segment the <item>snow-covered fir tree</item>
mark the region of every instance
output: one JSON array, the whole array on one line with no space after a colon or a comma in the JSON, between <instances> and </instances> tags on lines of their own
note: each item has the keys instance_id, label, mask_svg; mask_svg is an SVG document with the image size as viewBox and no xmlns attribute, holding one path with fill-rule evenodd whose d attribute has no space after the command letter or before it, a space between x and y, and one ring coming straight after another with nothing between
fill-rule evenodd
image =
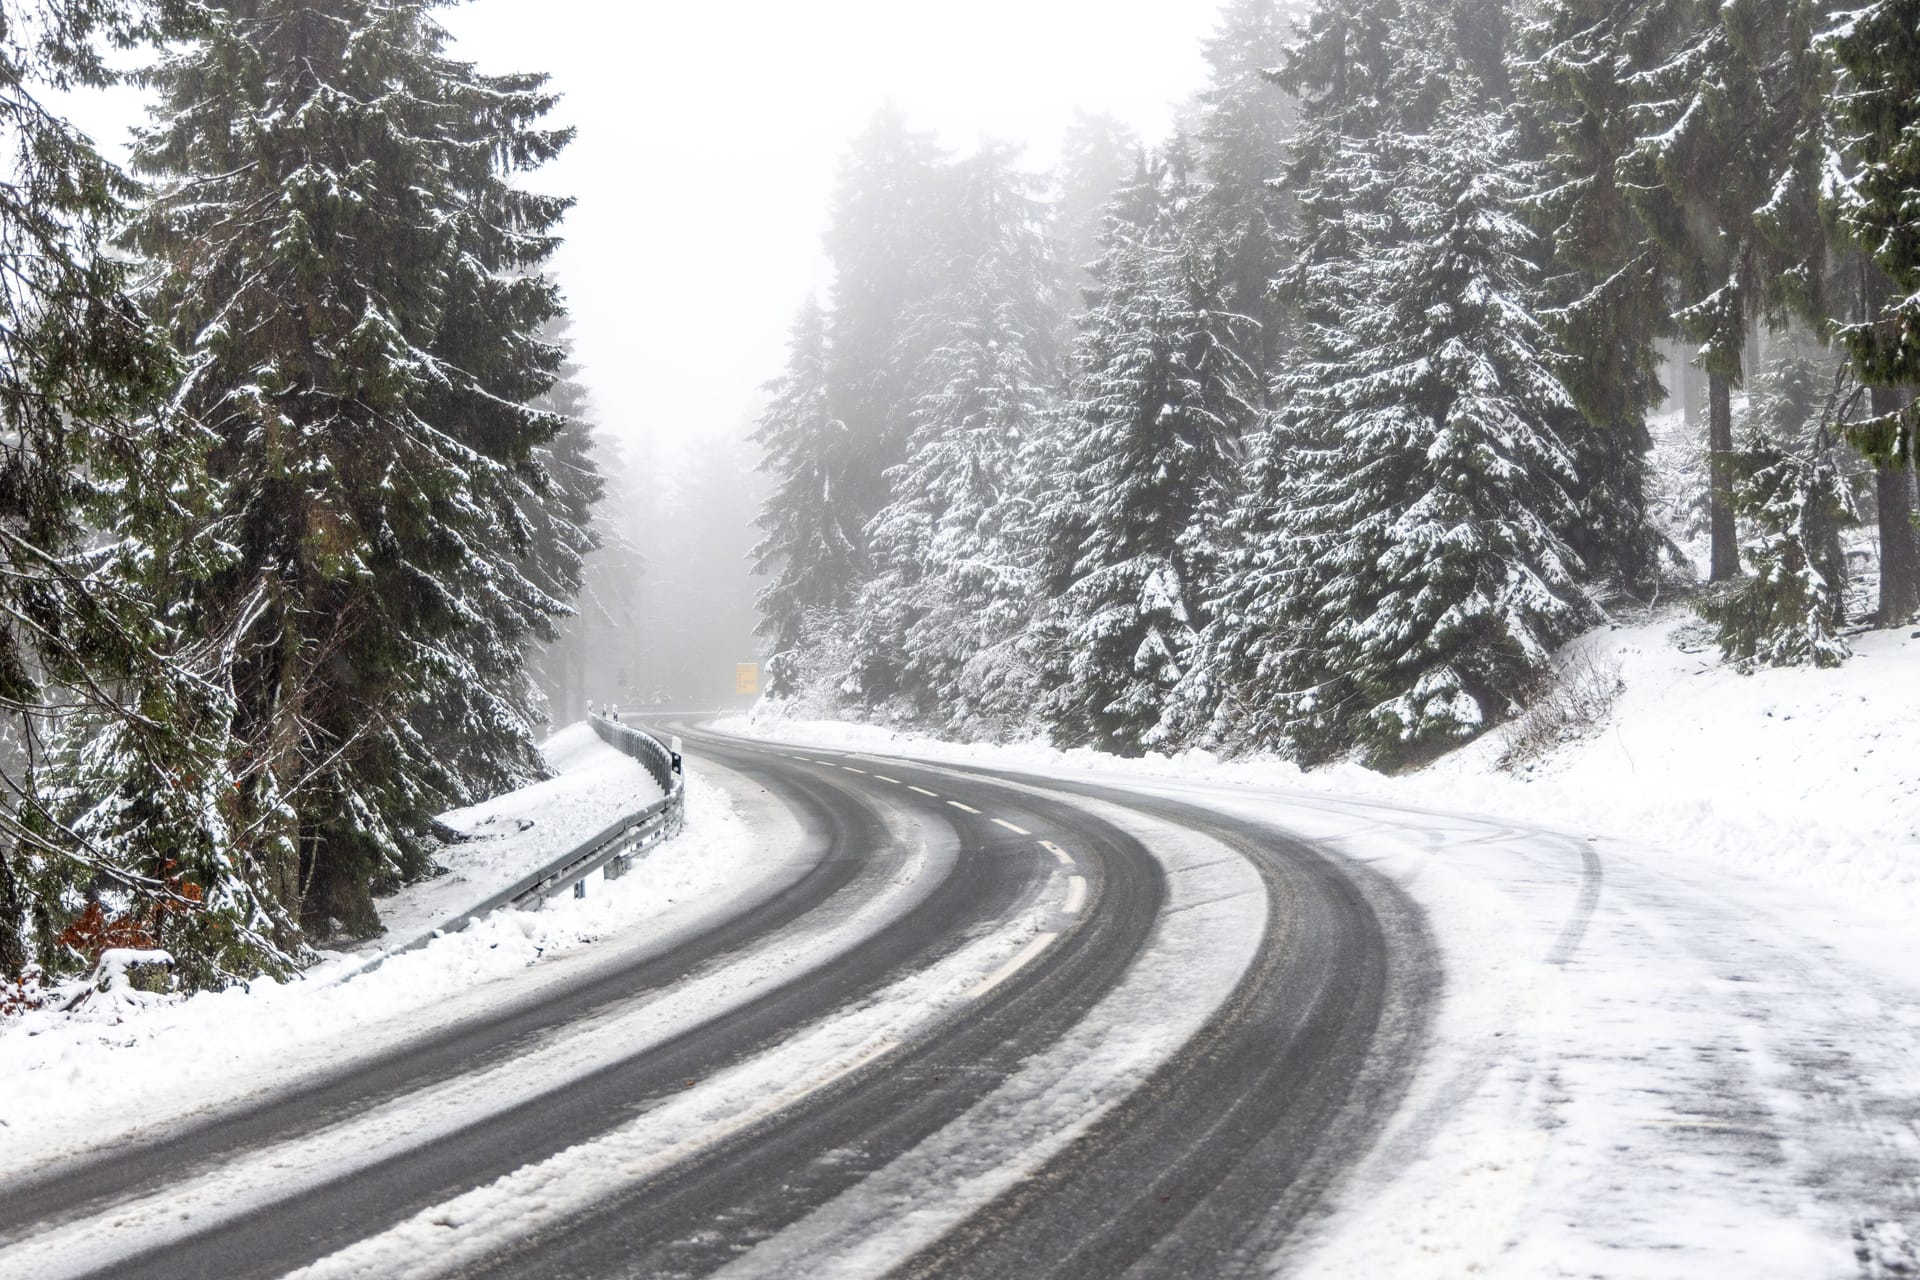
<instances>
[{"instance_id":1,"label":"snow-covered fir tree","mask_svg":"<svg viewBox=\"0 0 1920 1280\"><path fill-rule=\"evenodd\" d=\"M1528 684L1547 669L1552 648L1596 615L1576 578L1578 563L1557 533L1571 504L1572 461L1555 431L1573 409L1554 375L1551 340L1535 315L1534 237L1518 215L1530 187L1516 162L1510 125L1463 84L1429 133L1410 135L1391 130L1349 145L1337 164L1370 171L1327 174L1340 190L1386 191L1385 216L1352 230L1357 253L1309 265L1292 285L1335 300L1335 314L1310 328L1282 377L1283 407L1265 466L1268 544L1238 564L1223 598L1230 609L1264 588L1276 593L1265 624L1280 636L1258 663L1263 683L1241 693L1274 720L1300 757L1319 760L1357 746L1375 761L1403 760L1464 739L1515 710Z\"/></svg>"},{"instance_id":2,"label":"snow-covered fir tree","mask_svg":"<svg viewBox=\"0 0 1920 1280\"><path fill-rule=\"evenodd\" d=\"M1517 60L1522 110L1545 137L1548 181L1533 206L1535 222L1545 230L1552 250L1544 314L1563 354L1557 372L1587 424L1566 438L1579 477L1574 518L1564 535L1596 576L1609 577L1639 596L1651 592L1665 548L1650 516L1648 414L1663 398L1656 341L1669 327L1668 280L1663 257L1623 187L1623 167L1640 134L1634 80L1661 56L1682 8L1668 0L1545 0L1520 33Z\"/></svg>"},{"instance_id":3,"label":"snow-covered fir tree","mask_svg":"<svg viewBox=\"0 0 1920 1280\"><path fill-rule=\"evenodd\" d=\"M1275 180L1284 166L1286 143L1296 128L1296 102L1268 73L1281 65L1291 35L1290 8L1276 0L1228 0L1203 50L1210 70L1196 142L1208 188L1197 204L1196 221L1222 257L1221 290L1225 305L1254 321L1244 353L1263 390L1276 365L1285 330L1272 285L1283 260L1283 241L1290 219L1288 196Z\"/></svg>"},{"instance_id":4,"label":"snow-covered fir tree","mask_svg":"<svg viewBox=\"0 0 1920 1280\"><path fill-rule=\"evenodd\" d=\"M754 571L771 579L755 599L762 618L756 631L769 646L768 694L782 697L801 686L807 640L837 626L864 569L864 552L859 539L859 509L847 496L851 475L862 464L859 443L834 411L829 383L828 319L817 303L809 299L792 325L786 373L768 388L771 398L752 436L763 452L761 465L774 482L756 521L763 535L753 552Z\"/></svg>"},{"instance_id":5,"label":"snow-covered fir tree","mask_svg":"<svg viewBox=\"0 0 1920 1280\"><path fill-rule=\"evenodd\" d=\"M228 975L286 966L288 933L232 829L225 760L227 692L208 665L224 638L216 621L167 611L154 586L217 561L222 553L199 537L209 490L200 466L205 437L164 405L177 368L164 337L133 298L127 261L102 249L137 191L52 104L55 93L115 83L103 48L142 45L182 16L187 6L110 0L53 0L8 8L0 21L0 369L0 710L9 720L0 748L6 798L0 802L0 977L19 978L31 967L54 976L89 966L108 945L168 948L188 985L215 985ZM146 539L89 540L88 527L113 526L128 511Z\"/></svg>"},{"instance_id":6,"label":"snow-covered fir tree","mask_svg":"<svg viewBox=\"0 0 1920 1280\"><path fill-rule=\"evenodd\" d=\"M1849 400L1824 363L1791 356L1770 368L1757 381L1745 425L1748 436L1736 460L1735 508L1744 526L1743 550L1752 572L1705 604L1702 611L1718 625L1720 648L1726 657L1746 666L1840 665L1851 653L1841 632L1845 622L1846 561L1840 534L1856 515L1831 419Z\"/></svg>"},{"instance_id":7,"label":"snow-covered fir tree","mask_svg":"<svg viewBox=\"0 0 1920 1280\"><path fill-rule=\"evenodd\" d=\"M1217 528L1228 504L1257 388L1240 353L1250 322L1224 307L1214 257L1187 232L1193 192L1177 145L1170 159L1146 162L1113 207L1076 353L1076 379L1038 481L1046 503L1041 518L1047 545L1043 582L1056 602L1035 630L1052 687L1042 712L1057 741L1131 754L1174 739L1182 731L1166 712L1194 657L1209 577L1218 561Z\"/></svg>"},{"instance_id":8,"label":"snow-covered fir tree","mask_svg":"<svg viewBox=\"0 0 1920 1280\"><path fill-rule=\"evenodd\" d=\"M828 330L832 411L855 442L837 499L845 505L845 527L856 534L887 499L886 470L903 458L915 405L914 376L927 351L915 321L941 290L948 253L944 233L950 192L941 154L927 135L911 129L898 109L888 104L852 144L839 175L826 243L833 274Z\"/></svg>"},{"instance_id":9,"label":"snow-covered fir tree","mask_svg":"<svg viewBox=\"0 0 1920 1280\"><path fill-rule=\"evenodd\" d=\"M1622 184L1664 255L1667 272L1679 294L1674 320L1699 349L1698 361L1709 379L1711 577L1718 582L1739 573L1739 561L1731 502L1733 448L1731 395L1734 387L1759 370L1745 368L1748 339L1766 316L1779 317L1788 307L1819 317L1825 240L1817 223L1817 184L1820 156L1816 105L1824 94L1824 69L1807 39L1818 0L1757 0L1685 6L1677 15L1651 18L1666 39L1629 78L1637 136L1624 162Z\"/></svg>"},{"instance_id":10,"label":"snow-covered fir tree","mask_svg":"<svg viewBox=\"0 0 1920 1280\"><path fill-rule=\"evenodd\" d=\"M1062 141L1060 162L1056 175L1056 205L1053 223L1069 305L1078 306L1080 290L1092 283L1091 270L1099 255L1106 208L1132 175L1140 147L1138 136L1110 114L1077 112Z\"/></svg>"},{"instance_id":11,"label":"snow-covered fir tree","mask_svg":"<svg viewBox=\"0 0 1920 1280\"><path fill-rule=\"evenodd\" d=\"M921 391L906 461L888 472L892 498L865 530L874 568L858 602L852 687L869 706L895 700L925 720L963 731L990 730L1030 709L1035 689L1018 641L1032 610L1035 549L1024 465L1058 384L1057 285L1038 179L1017 171L1010 148L991 146L958 167L950 234L957 250L956 283L922 315L923 341L932 349L914 379Z\"/></svg>"},{"instance_id":12,"label":"snow-covered fir tree","mask_svg":"<svg viewBox=\"0 0 1920 1280\"><path fill-rule=\"evenodd\" d=\"M562 416L567 424L535 455L540 469L529 512L533 526L530 549L521 566L530 580L552 599L576 602L573 615L557 625L530 654L528 669L538 691L539 713L547 723L570 723L584 715L584 699L572 697L572 675L584 667L579 645L585 633L578 623L589 558L604 545L604 531L596 511L608 488L599 463L599 450L588 392L579 380L581 371L570 354L550 389L535 401L536 407ZM566 348L567 322L548 325L547 339Z\"/></svg>"},{"instance_id":13,"label":"snow-covered fir tree","mask_svg":"<svg viewBox=\"0 0 1920 1280\"><path fill-rule=\"evenodd\" d=\"M1920 457L1920 402L1913 393L1920 384L1920 234L1915 231L1914 209L1920 206L1920 37L1920 5L1913 0L1878 0L1840 16L1823 40L1841 70L1832 111L1837 118L1825 171L1831 177L1827 198L1843 235L1871 262L1861 289L1861 308L1842 333L1862 380L1869 385L1873 413L1851 431L1853 440L1877 463L1876 498L1881 536L1880 619L1887 625L1899 624L1920 607L1920 535L1915 528L1913 488L1916 457Z\"/></svg>"},{"instance_id":14,"label":"snow-covered fir tree","mask_svg":"<svg viewBox=\"0 0 1920 1280\"><path fill-rule=\"evenodd\" d=\"M215 435L205 464L221 488L212 535L235 552L220 571L175 585L177 607L234 630L227 661L235 704L231 753L248 817L242 828L274 872L272 890L316 934L376 927L371 893L427 871L426 821L477 777L526 777L539 766L514 688L527 636L564 608L519 571L531 531L521 503L540 448L566 424L526 403L547 389L562 354L539 333L561 310L554 288L538 274L566 201L523 192L510 178L553 157L568 135L540 127L553 99L538 76L486 76L447 56L432 4L409 0L252 1L203 5L196 37L176 46L150 76L160 100L135 160L161 187L131 241L160 268L151 296L189 361L177 400Z\"/></svg>"}]
</instances>

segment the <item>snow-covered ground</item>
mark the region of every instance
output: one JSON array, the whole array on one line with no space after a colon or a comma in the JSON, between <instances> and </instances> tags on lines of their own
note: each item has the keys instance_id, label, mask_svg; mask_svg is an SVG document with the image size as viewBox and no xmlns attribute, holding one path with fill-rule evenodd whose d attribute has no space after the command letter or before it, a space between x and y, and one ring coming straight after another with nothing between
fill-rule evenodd
<instances>
[{"instance_id":1,"label":"snow-covered ground","mask_svg":"<svg viewBox=\"0 0 1920 1280\"><path fill-rule=\"evenodd\" d=\"M484 900L660 797L659 786L641 764L603 742L589 724L579 723L560 730L541 747L556 777L441 816L445 825L471 838L447 847L438 858L447 873L407 888L378 904L387 935L365 944L364 950L401 946Z\"/></svg>"},{"instance_id":2,"label":"snow-covered ground","mask_svg":"<svg viewBox=\"0 0 1920 1280\"><path fill-rule=\"evenodd\" d=\"M1504 733L1414 774L1390 778L1347 767L1303 773L1276 759L1223 762L1202 754L1133 761L1035 746L960 746L849 724L734 718L721 726L750 737L1113 783L1275 823L1391 876L1427 910L1446 978L1416 1080L1378 1145L1335 1196L1331 1213L1274 1264L1281 1273L1336 1277L1702 1277L1875 1280L1920 1273L1920 940L1910 924L1920 899L1920 643L1903 632L1864 636L1842 670L1739 673L1671 638L1682 619L1671 615L1587 636L1576 654L1619 669L1624 688L1606 726L1512 776L1497 769Z\"/></svg>"},{"instance_id":3,"label":"snow-covered ground","mask_svg":"<svg viewBox=\"0 0 1920 1280\"><path fill-rule=\"evenodd\" d=\"M1351 764L1306 771L1276 757L1223 760L1201 751L1127 761L1088 750L1060 751L1041 745L958 745L869 725L782 719L764 704L753 717L724 718L716 727L749 736L1011 767L1064 768L1122 779L1157 777L1433 806L1634 841L1681 860L1703 859L1806 890L1840 910L1898 922L1920 916L1920 640L1907 629L1875 632L1853 639L1854 659L1837 670L1769 669L1742 675L1694 638L1683 609L1584 636L1565 657L1608 673L1616 663L1623 688L1610 719L1582 740L1563 746L1523 773L1502 772L1496 765L1515 729L1509 725L1419 771L1391 778Z\"/></svg>"},{"instance_id":4,"label":"snow-covered ground","mask_svg":"<svg viewBox=\"0 0 1920 1280\"><path fill-rule=\"evenodd\" d=\"M500 911L469 928L362 974L362 954L336 954L284 985L269 981L183 1000L130 993L92 1002L73 1015L37 1010L0 1022L0 1176L91 1147L102 1147L278 1089L311 1071L337 1071L404 1040L507 1002L535 998L635 944L650 944L701 922L782 869L794 851L774 834L748 829L727 791L697 769L688 776L687 830L655 848L623 880L593 883L583 901L562 895L535 911ZM480 836L442 853L450 872L381 903L392 939L405 940L410 929L442 921L544 863L660 793L643 768L580 725L560 732L544 747L559 776L446 819Z\"/></svg>"}]
</instances>

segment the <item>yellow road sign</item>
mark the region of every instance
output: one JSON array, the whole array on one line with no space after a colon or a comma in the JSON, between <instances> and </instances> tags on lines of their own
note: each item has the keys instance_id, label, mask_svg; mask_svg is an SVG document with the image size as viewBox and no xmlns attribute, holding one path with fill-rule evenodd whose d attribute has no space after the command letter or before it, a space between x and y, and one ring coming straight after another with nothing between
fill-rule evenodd
<instances>
[{"instance_id":1,"label":"yellow road sign","mask_svg":"<svg viewBox=\"0 0 1920 1280\"><path fill-rule=\"evenodd\" d=\"M736 692L745 695L758 694L759 676L759 668L757 663L738 663L736 667Z\"/></svg>"}]
</instances>

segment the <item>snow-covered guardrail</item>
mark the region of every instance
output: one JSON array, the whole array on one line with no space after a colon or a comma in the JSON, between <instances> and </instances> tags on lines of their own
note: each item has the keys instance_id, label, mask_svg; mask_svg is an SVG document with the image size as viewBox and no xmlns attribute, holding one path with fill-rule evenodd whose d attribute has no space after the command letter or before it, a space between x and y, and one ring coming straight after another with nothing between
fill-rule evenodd
<instances>
[{"instance_id":1,"label":"snow-covered guardrail","mask_svg":"<svg viewBox=\"0 0 1920 1280\"><path fill-rule=\"evenodd\" d=\"M576 897L584 896L587 878L599 871L609 880L624 876L634 859L662 841L678 834L684 825L685 789L680 753L637 728L593 715L589 721L598 735L610 745L640 762L660 785L664 796L635 813L622 817L596 835L513 884L408 943L383 951L379 956L342 976L341 982L377 968L387 957L411 951L504 907L535 906L571 883Z\"/></svg>"}]
</instances>

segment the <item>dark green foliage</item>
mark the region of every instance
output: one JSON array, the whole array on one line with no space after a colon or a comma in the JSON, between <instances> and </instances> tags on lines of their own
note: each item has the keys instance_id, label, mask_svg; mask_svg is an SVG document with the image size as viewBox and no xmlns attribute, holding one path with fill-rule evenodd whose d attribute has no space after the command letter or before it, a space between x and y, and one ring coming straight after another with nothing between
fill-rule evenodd
<instances>
[{"instance_id":1,"label":"dark green foliage","mask_svg":"<svg viewBox=\"0 0 1920 1280\"><path fill-rule=\"evenodd\" d=\"M226 636L220 619L168 613L158 588L169 576L205 573L222 551L201 541L209 492L199 465L205 442L192 422L160 411L178 369L166 340L128 293L128 267L101 247L137 190L42 102L46 90L109 84L102 45L134 46L189 11L186 5L51 0L8 6L0 30L0 133L7 147L0 198L0 510L0 705L15 724L6 744L5 850L0 850L0 972L16 977L30 962L55 975L89 967L106 941L173 950L186 983L205 986L289 963L290 929L263 888L262 867L236 851L223 764L228 694L209 660ZM135 512L149 538L82 548L85 524L110 525Z\"/></svg>"},{"instance_id":2,"label":"dark green foliage","mask_svg":"<svg viewBox=\"0 0 1920 1280\"><path fill-rule=\"evenodd\" d=\"M1053 648L1052 691L1042 711L1057 741L1131 754L1173 740L1166 713L1197 652L1207 582L1219 559L1213 535L1230 500L1231 476L1253 417L1254 379L1240 353L1250 322L1224 308L1212 256L1187 233L1191 190L1165 163L1144 167L1113 209L1091 309L1082 322L1073 400L1058 422L1059 439L1042 483L1047 505L1042 514L1049 557L1042 571L1058 601L1048 626Z\"/></svg>"},{"instance_id":3,"label":"dark green foliage","mask_svg":"<svg viewBox=\"0 0 1920 1280\"><path fill-rule=\"evenodd\" d=\"M753 551L754 571L772 579L756 598L762 619L756 631L771 647L767 693L778 698L794 691L792 681L783 675L797 669L797 651L814 620L842 608L851 598L863 560L857 529L858 507L845 495L855 484L849 477L860 461L852 434L831 408L826 316L810 299L793 324L786 374L768 388L773 396L752 437L763 449L761 465L775 480L756 522L764 535Z\"/></svg>"},{"instance_id":4,"label":"dark green foliage","mask_svg":"<svg viewBox=\"0 0 1920 1280\"><path fill-rule=\"evenodd\" d=\"M1282 63L1291 31L1288 9L1275 0L1231 0L1223 9L1216 32L1204 45L1211 78L1197 140L1207 187L1194 210L1197 224L1220 259L1221 293L1224 305L1251 320L1244 352L1263 395L1284 340L1283 311L1271 288L1284 260L1283 240L1291 220L1290 200L1275 180L1280 176L1288 139L1297 126L1296 102L1265 73Z\"/></svg>"},{"instance_id":5,"label":"dark green foliage","mask_svg":"<svg viewBox=\"0 0 1920 1280\"><path fill-rule=\"evenodd\" d=\"M565 607L519 570L532 549L529 498L541 483L538 453L567 423L527 404L550 386L562 354L540 334L561 310L554 288L537 274L567 202L517 190L509 176L545 162L567 138L538 124L554 101L538 76L484 76L448 57L430 4L408 0L209 4L204 32L169 55L149 77L161 99L136 161L161 187L130 241L162 267L150 304L166 316L189 365L178 399L214 437L205 462L218 488L212 536L233 555L204 579L173 582L177 607L234 628L224 663L234 696L232 757L251 837L276 868L275 893L315 934L376 928L370 893L426 872L425 823L445 803L537 773L521 689L524 646Z\"/></svg>"},{"instance_id":6,"label":"dark green foliage","mask_svg":"<svg viewBox=\"0 0 1920 1280\"><path fill-rule=\"evenodd\" d=\"M1840 665L1850 653L1842 635L1847 572L1840 533L1857 518L1834 429L1859 395L1844 379L1835 381L1825 363L1792 356L1776 364L1758 380L1748 420L1748 441L1736 460L1735 506L1745 526L1744 549L1752 573L1706 602L1702 612L1717 625L1719 646L1728 658L1746 665Z\"/></svg>"},{"instance_id":7,"label":"dark green foliage","mask_svg":"<svg viewBox=\"0 0 1920 1280\"><path fill-rule=\"evenodd\" d=\"M1552 253L1543 314L1563 354L1556 372L1588 425L1567 435L1577 475L1574 518L1562 533L1594 573L1611 577L1635 594L1647 594L1656 579L1664 546L1649 517L1647 413L1663 398L1655 341L1669 326L1665 262L1642 222L1621 176L1639 135L1634 79L1661 55L1679 6L1659 3L1618 4L1608 0L1552 0L1524 33L1520 74L1525 117L1547 138L1547 167L1554 176L1533 205L1534 218L1547 233Z\"/></svg>"},{"instance_id":8,"label":"dark green foliage","mask_svg":"<svg viewBox=\"0 0 1920 1280\"><path fill-rule=\"evenodd\" d=\"M1893 287L1862 321L1844 328L1843 337L1863 381L1887 389L1920 387L1920 191L1920 0L1879 0L1847 16L1830 44L1844 75L1834 103L1841 148L1832 165L1848 179L1834 193L1834 209L1841 231L1885 273ZM1853 429L1854 441L1875 460L1909 466L1920 451L1920 402L1910 397L1904 406L1870 415Z\"/></svg>"},{"instance_id":9,"label":"dark green foliage","mask_svg":"<svg viewBox=\"0 0 1920 1280\"><path fill-rule=\"evenodd\" d=\"M1400 763L1464 739L1517 710L1520 692L1548 668L1552 648L1596 616L1577 580L1580 565L1556 532L1566 521L1573 464L1556 431L1576 416L1552 373L1552 343L1528 305L1535 292L1532 237L1518 216L1527 171L1510 160L1514 141L1498 113L1476 105L1464 84L1431 132L1416 137L1389 131L1343 151L1340 165L1367 173L1328 173L1340 190L1384 190L1384 214L1357 231L1354 256L1317 263L1294 284L1336 301L1288 363L1282 409L1261 472L1270 489L1249 499L1263 508L1237 521L1264 538L1240 550L1221 608L1278 637L1242 655L1258 681L1238 694L1310 761L1358 747L1378 763Z\"/></svg>"}]
</instances>

